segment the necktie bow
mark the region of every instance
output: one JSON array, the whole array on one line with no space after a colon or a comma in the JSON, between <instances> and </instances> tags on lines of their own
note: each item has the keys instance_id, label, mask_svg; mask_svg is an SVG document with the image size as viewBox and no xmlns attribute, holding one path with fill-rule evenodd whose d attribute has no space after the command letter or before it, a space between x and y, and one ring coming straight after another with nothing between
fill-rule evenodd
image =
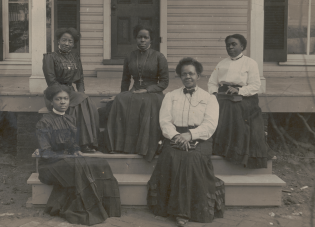
<instances>
[{"instance_id":1,"label":"necktie bow","mask_svg":"<svg viewBox=\"0 0 315 227\"><path fill-rule=\"evenodd\" d=\"M192 95L195 91L194 87L193 89L190 89L184 88L183 93L184 91L184 95L185 94L189 93L192 97Z\"/></svg>"}]
</instances>

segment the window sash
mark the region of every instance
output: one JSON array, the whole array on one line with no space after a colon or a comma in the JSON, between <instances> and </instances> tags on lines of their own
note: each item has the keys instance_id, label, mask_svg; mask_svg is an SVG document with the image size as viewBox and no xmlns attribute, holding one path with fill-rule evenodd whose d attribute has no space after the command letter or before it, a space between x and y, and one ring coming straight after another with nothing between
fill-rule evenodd
<instances>
[{"instance_id":1,"label":"window sash","mask_svg":"<svg viewBox=\"0 0 315 227\"><path fill-rule=\"evenodd\" d=\"M3 34L4 43L3 47L4 51L4 59L31 59L32 41L32 24L31 5L32 1L28 0L28 5L29 19L28 24L29 22L29 53L9 53L9 0L3 0L2 4L3 4ZM19 3L19 1L15 1L11 3ZM24 0L23 3L25 2Z\"/></svg>"}]
</instances>

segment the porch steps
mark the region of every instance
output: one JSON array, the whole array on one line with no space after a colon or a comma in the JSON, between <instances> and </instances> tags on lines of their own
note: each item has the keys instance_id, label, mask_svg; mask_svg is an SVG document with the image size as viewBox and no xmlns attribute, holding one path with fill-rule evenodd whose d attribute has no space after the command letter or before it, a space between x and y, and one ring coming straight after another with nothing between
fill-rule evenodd
<instances>
[{"instance_id":1,"label":"porch steps","mask_svg":"<svg viewBox=\"0 0 315 227\"><path fill-rule=\"evenodd\" d=\"M214 167L215 175L225 182L226 190L226 206L281 206L281 189L286 183L275 175L272 175L272 161L268 161L268 168L264 169L255 169L253 170L234 165L226 161L222 158L218 156L212 156L212 162ZM157 158L150 163L146 162L141 156L135 155L113 154L106 154L98 153L96 154L84 154L84 156L102 158L106 158L119 184L122 205L146 205L147 183L156 164ZM46 185L41 183L38 178L38 173L33 173L26 183L32 185L32 199L31 203L34 205L42 205L46 204L53 186Z\"/></svg>"}]
</instances>

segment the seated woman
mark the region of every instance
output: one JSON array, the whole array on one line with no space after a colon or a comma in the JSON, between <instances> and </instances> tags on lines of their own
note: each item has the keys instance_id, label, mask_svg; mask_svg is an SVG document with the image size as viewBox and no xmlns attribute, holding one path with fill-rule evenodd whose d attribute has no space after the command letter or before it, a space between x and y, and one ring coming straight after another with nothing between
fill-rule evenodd
<instances>
[{"instance_id":1,"label":"seated woman","mask_svg":"<svg viewBox=\"0 0 315 227\"><path fill-rule=\"evenodd\" d=\"M219 107L215 96L208 93L196 85L203 70L202 64L192 58L188 57L181 60L176 68L176 72L180 77L184 85L182 88L167 93L163 101L160 112L160 125L165 139L163 148L154 171L148 184L149 189L147 199L148 205L155 215L162 216L174 215L178 226L184 226L189 220L204 223L212 222L215 217L223 217L224 206L225 202L224 186L224 182L214 176L213 167L211 160L212 150L212 141L211 137L216 129L219 115Z\"/></svg>"},{"instance_id":2,"label":"seated woman","mask_svg":"<svg viewBox=\"0 0 315 227\"><path fill-rule=\"evenodd\" d=\"M161 139L162 134L159 124L159 111L164 96L162 91L167 88L169 82L168 67L167 61L163 54L150 48L152 40L153 34L152 30L145 26L139 25L134 28L133 33L136 40L138 49L132 52L124 61L123 72L121 86L121 93L117 96L112 104L107 123L107 130L110 146L109 150L113 152L142 155L148 161L152 160L158 147L158 143ZM129 88L132 77L134 81L132 89Z\"/></svg>"},{"instance_id":3,"label":"seated woman","mask_svg":"<svg viewBox=\"0 0 315 227\"><path fill-rule=\"evenodd\" d=\"M80 140L81 151L85 153L93 153L98 145L99 119L97 108L87 95L85 93L83 71L81 61L79 55L72 52L73 47L79 40L81 35L73 28L60 28L55 33L58 43L58 51L51 53L44 54L43 63L43 71L45 76L46 82L48 86L56 85L67 85L74 91L72 83L75 83L78 92L71 92L70 102L69 115L73 116L76 120L77 127ZM45 100L48 110L51 110L50 102L47 99Z\"/></svg>"},{"instance_id":4,"label":"seated woman","mask_svg":"<svg viewBox=\"0 0 315 227\"><path fill-rule=\"evenodd\" d=\"M260 107L258 105L258 92L261 84L258 66L256 62L242 53L246 48L247 42L243 35L235 34L226 37L225 41L227 53L230 57L223 60L217 65L210 78L208 84L209 94L216 94L219 102L220 110L220 114L218 126L214 138L214 143L213 154L222 156L233 163L243 165L248 168L267 168L267 158L273 157L273 155L268 156L268 150L265 141L264 124ZM233 97L237 96L242 100L236 101L232 101Z\"/></svg>"},{"instance_id":5,"label":"seated woman","mask_svg":"<svg viewBox=\"0 0 315 227\"><path fill-rule=\"evenodd\" d=\"M36 132L40 148L39 151L41 157L39 161L39 179L43 184L54 185L52 192L47 203L45 211L53 216L58 214L69 222L74 224L93 225L102 222L109 217L120 217L121 212L120 205L120 197L118 183L113 174L109 165L105 159L82 157L80 153L80 148L77 144L76 139L77 130L76 125L75 118L65 113L69 106L69 102L71 95L71 87L64 85L51 85L45 91L45 96L51 102L52 110L50 113L44 115L40 121L36 124Z\"/></svg>"}]
</instances>

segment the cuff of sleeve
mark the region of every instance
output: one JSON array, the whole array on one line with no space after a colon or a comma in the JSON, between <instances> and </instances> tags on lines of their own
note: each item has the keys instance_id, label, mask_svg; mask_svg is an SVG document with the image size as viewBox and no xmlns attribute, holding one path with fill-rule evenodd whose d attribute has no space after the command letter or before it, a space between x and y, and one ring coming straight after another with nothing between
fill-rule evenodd
<instances>
[{"instance_id":1,"label":"cuff of sleeve","mask_svg":"<svg viewBox=\"0 0 315 227\"><path fill-rule=\"evenodd\" d=\"M244 93L244 89L243 88L239 88L239 90L238 95L242 95L245 96Z\"/></svg>"},{"instance_id":2,"label":"cuff of sleeve","mask_svg":"<svg viewBox=\"0 0 315 227\"><path fill-rule=\"evenodd\" d=\"M198 129L191 129L188 131L190 131L192 138L192 140L195 140L199 138L199 134L197 130Z\"/></svg>"},{"instance_id":3,"label":"cuff of sleeve","mask_svg":"<svg viewBox=\"0 0 315 227\"><path fill-rule=\"evenodd\" d=\"M167 139L171 139L170 140L175 136L181 133L178 133L175 129L172 133L171 131L168 135L170 137Z\"/></svg>"}]
</instances>

